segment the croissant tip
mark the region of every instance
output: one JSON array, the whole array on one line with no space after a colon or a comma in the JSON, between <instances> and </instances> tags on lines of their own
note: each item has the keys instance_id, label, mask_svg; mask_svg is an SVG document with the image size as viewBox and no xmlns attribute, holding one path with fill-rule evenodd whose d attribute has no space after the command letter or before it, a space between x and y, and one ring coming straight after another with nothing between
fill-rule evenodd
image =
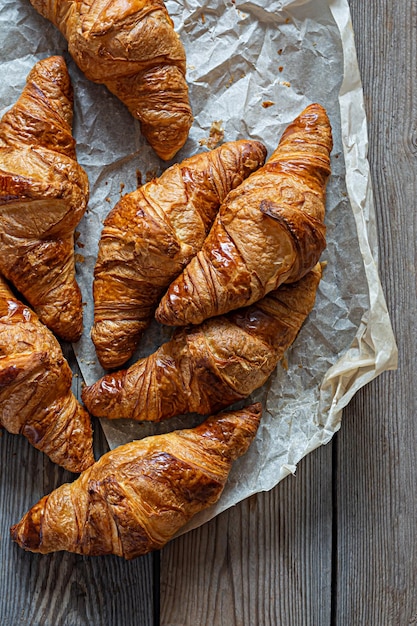
<instances>
[{"instance_id":1,"label":"croissant tip","mask_svg":"<svg viewBox=\"0 0 417 626\"><path fill-rule=\"evenodd\" d=\"M41 530L45 504L48 496L44 496L19 522L11 527L10 530L11 539L17 543L22 548L34 552L41 552L42 534Z\"/></svg>"}]
</instances>

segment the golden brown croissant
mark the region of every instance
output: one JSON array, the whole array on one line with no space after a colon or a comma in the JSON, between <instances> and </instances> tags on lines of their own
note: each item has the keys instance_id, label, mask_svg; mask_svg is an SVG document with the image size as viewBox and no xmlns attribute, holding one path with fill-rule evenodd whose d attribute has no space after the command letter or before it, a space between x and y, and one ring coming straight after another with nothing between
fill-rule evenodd
<instances>
[{"instance_id":1,"label":"golden brown croissant","mask_svg":"<svg viewBox=\"0 0 417 626\"><path fill-rule=\"evenodd\" d=\"M229 191L241 183L244 178L265 162L266 150L260 142L242 140L225 144L214 150L196 155L170 167L157 179L124 196L109 214L104 223L95 270L94 291L94 321L92 336L100 363L107 369L119 367L131 357L143 332L151 320L160 298L170 283L180 272L201 247L222 201Z\"/></svg>"},{"instance_id":2,"label":"golden brown croissant","mask_svg":"<svg viewBox=\"0 0 417 626\"><path fill-rule=\"evenodd\" d=\"M127 106L132 115L140 121L142 133L161 159L170 160L185 143L192 123L192 114L188 97L188 88L185 80L186 62L184 49L162 0L58 0L31 0L31 4L60 30L67 40L70 54L89 80L103 84Z\"/></svg>"},{"instance_id":3,"label":"golden brown croissant","mask_svg":"<svg viewBox=\"0 0 417 626\"><path fill-rule=\"evenodd\" d=\"M41 500L11 530L12 537L21 547L34 552L46 553L64 550L86 555L114 554L130 559L162 547L197 513L213 504L219 499L234 460L245 453L256 433L261 415L261 406L256 404L239 411L225 413L209 418L198 427L150 437L123 445L106 454L71 484L63 485Z\"/></svg>"},{"instance_id":4,"label":"golden brown croissant","mask_svg":"<svg viewBox=\"0 0 417 626\"><path fill-rule=\"evenodd\" d=\"M201 250L169 288L156 311L156 320L169 325L197 324L210 317L253 303L284 282L294 282L307 273L317 262L325 246L325 185L330 172L330 152L332 148L331 127L325 110L317 103L306 108L285 131L277 149L265 165L229 194L221 207L211 230Z\"/></svg>"},{"instance_id":5,"label":"golden brown croissant","mask_svg":"<svg viewBox=\"0 0 417 626\"><path fill-rule=\"evenodd\" d=\"M72 372L62 353L60 345L51 332L41 323L36 314L14 297L4 280L0 276L0 424L10 432L16 434L21 433L38 449L47 454L52 461L73 472L81 472L95 462L92 447L92 429L89 415L76 399L71 390Z\"/></svg>"},{"instance_id":6,"label":"golden brown croissant","mask_svg":"<svg viewBox=\"0 0 417 626\"><path fill-rule=\"evenodd\" d=\"M265 383L286 350L294 340L303 322L313 307L317 287L321 277L321 264L317 266L296 283L283 285L253 306L209 320L198 326L192 326L177 330L173 338L148 357L140 360L128 369L107 375L89 387L83 387L82 398L89 411L94 415L110 418L131 418L143 421L158 421L189 412L204 414L214 412L244 398Z\"/></svg>"},{"instance_id":7,"label":"golden brown croissant","mask_svg":"<svg viewBox=\"0 0 417 626\"><path fill-rule=\"evenodd\" d=\"M28 75L27 83L19 100L3 117L0 123L0 271L25 297L44 323L61 338L70 341L78 340L82 331L82 305L80 291L75 278L74 245L74 230L84 213L88 202L88 182L86 174L76 161L75 142L71 134L73 109L72 90L66 65L62 57L55 56L39 61Z\"/></svg>"}]
</instances>

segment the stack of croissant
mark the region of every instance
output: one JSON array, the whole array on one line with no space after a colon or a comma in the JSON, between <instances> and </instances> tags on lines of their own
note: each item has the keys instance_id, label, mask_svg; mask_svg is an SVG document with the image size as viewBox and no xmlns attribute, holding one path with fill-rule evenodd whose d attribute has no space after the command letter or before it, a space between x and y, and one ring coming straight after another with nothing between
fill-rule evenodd
<instances>
[{"instance_id":1,"label":"stack of croissant","mask_svg":"<svg viewBox=\"0 0 417 626\"><path fill-rule=\"evenodd\" d=\"M63 549L85 555L114 554L129 559L161 547L199 511L215 503L221 494L234 460L245 453L256 434L263 410L258 403L230 410L266 382L294 340L313 306L324 266L319 261L325 246L325 187L330 173L331 127L324 108L317 104L310 105L288 126L272 156L266 161L266 148L256 140L232 141L169 166L162 175L121 198L104 222L94 274L94 321L91 334L99 362L109 372L82 392L83 408L71 391L72 375L57 339L76 342L82 333L82 301L75 274L74 232L88 204L88 179L77 159L72 131L73 95L66 65L62 57L51 57L35 64L20 98L0 122L0 424L12 433L21 433L53 461L81 476L44 497L11 530L13 539L24 548L41 554ZM68 40L70 53L90 79L103 83L124 101L141 123L143 132L162 159L171 159L185 141L192 121L185 81L185 53L162 1L143 3L94 2L89 13L80 11L81 3L30 0L35 7L58 26ZM134 441L113 450L94 462L90 416L156 422L189 412L206 417L199 426ZM122 368L131 359L153 317L160 323L177 327L171 338L152 354ZM155 31L162 29L164 44L156 59L149 52ZM164 103L171 100L169 115Z\"/></svg>"}]
</instances>

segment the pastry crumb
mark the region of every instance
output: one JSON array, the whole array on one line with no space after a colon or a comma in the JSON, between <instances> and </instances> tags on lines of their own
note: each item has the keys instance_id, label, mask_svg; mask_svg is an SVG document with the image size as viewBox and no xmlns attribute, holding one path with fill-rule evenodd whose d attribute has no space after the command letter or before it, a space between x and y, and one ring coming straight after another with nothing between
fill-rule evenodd
<instances>
[{"instance_id":1,"label":"pastry crumb","mask_svg":"<svg viewBox=\"0 0 417 626\"><path fill-rule=\"evenodd\" d=\"M156 170L150 170L146 172L146 181L147 183L150 182L157 177L158 174Z\"/></svg>"},{"instance_id":2,"label":"pastry crumb","mask_svg":"<svg viewBox=\"0 0 417 626\"><path fill-rule=\"evenodd\" d=\"M262 101L262 107L264 108L268 108L275 105L275 102L271 101L272 100Z\"/></svg>"},{"instance_id":3,"label":"pastry crumb","mask_svg":"<svg viewBox=\"0 0 417 626\"><path fill-rule=\"evenodd\" d=\"M223 141L224 137L223 120L214 121L211 126L209 133L209 137L201 139L199 141L199 145L208 147L209 149L213 149Z\"/></svg>"}]
</instances>

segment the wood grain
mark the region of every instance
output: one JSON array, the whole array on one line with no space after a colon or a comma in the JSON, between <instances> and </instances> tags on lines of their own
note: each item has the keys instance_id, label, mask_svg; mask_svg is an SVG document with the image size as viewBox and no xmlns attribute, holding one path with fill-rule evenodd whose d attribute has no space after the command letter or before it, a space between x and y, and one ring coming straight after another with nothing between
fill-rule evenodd
<instances>
[{"instance_id":1,"label":"wood grain","mask_svg":"<svg viewBox=\"0 0 417 626\"><path fill-rule=\"evenodd\" d=\"M161 626L207 626L218 625L243 626L257 624L265 626L287 625L330 624L331 607L332 499L332 444L315 451L301 462L294 477L290 476L269 493L257 494L233 507L201 527L177 539L161 551Z\"/></svg>"},{"instance_id":2,"label":"wood grain","mask_svg":"<svg viewBox=\"0 0 417 626\"><path fill-rule=\"evenodd\" d=\"M399 346L399 371L383 375L358 394L345 412L344 423L338 442L337 489L337 599L336 624L385 624L402 626L417 623L417 539L416 534L417 504L416 475L417 470L416 395L415 379L417 346L415 314L417 310L416 285L416 223L415 200L417 193L416 133L417 127L417 91L415 87L417 35L417 4L410 0L395 3L385 0L374 3L363 0L350 0L351 9L369 126L369 155L377 213L380 251L380 273Z\"/></svg>"}]
</instances>

